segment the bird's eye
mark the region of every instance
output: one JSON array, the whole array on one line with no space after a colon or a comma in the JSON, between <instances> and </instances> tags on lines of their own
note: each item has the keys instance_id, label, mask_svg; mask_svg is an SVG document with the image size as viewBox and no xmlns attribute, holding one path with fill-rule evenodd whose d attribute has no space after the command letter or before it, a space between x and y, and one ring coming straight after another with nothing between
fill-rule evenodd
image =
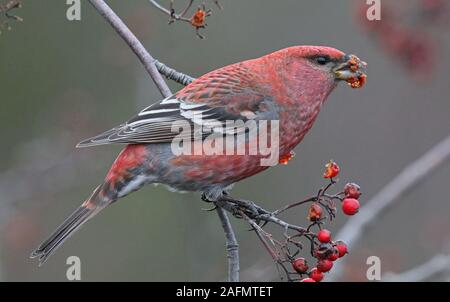
<instances>
[{"instance_id":1,"label":"bird's eye","mask_svg":"<svg viewBox=\"0 0 450 302\"><path fill-rule=\"evenodd\" d=\"M318 65L325 65L331 61L331 59L329 57L325 56L318 56L320 57L316 57L315 60Z\"/></svg>"}]
</instances>

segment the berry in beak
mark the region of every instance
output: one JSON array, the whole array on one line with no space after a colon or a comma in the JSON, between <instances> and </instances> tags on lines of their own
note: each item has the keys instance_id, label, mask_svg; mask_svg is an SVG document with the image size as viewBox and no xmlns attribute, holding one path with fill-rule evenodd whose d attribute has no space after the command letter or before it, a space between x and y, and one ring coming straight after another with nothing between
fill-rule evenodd
<instances>
[{"instance_id":1,"label":"berry in beak","mask_svg":"<svg viewBox=\"0 0 450 302\"><path fill-rule=\"evenodd\" d=\"M335 75L336 79L345 81L353 88L359 88L363 87L366 82L367 75L364 72L367 66L366 62L360 60L357 56L353 55L346 55L343 59L344 62L340 64L333 70Z\"/></svg>"}]
</instances>

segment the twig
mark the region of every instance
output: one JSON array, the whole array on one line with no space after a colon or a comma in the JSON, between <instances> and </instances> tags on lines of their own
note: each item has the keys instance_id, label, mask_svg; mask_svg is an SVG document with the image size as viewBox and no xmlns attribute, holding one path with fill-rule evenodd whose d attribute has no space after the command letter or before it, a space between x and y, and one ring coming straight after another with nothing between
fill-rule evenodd
<instances>
[{"instance_id":1,"label":"twig","mask_svg":"<svg viewBox=\"0 0 450 302\"><path fill-rule=\"evenodd\" d=\"M170 90L159 72L155 64L155 60L131 31L107 4L102 0L89 0L90 2L97 10L110 24L129 46L137 56L151 77L158 88L160 92L164 97L168 97L172 94Z\"/></svg>"},{"instance_id":2,"label":"twig","mask_svg":"<svg viewBox=\"0 0 450 302\"><path fill-rule=\"evenodd\" d=\"M312 197L301 201L290 204L287 205L277 210L272 213L275 217L276 216L284 212L289 209L302 205L309 202L317 201L318 198L316 197Z\"/></svg>"},{"instance_id":3,"label":"twig","mask_svg":"<svg viewBox=\"0 0 450 302\"><path fill-rule=\"evenodd\" d=\"M279 261L279 257L275 251L275 250L271 248L270 244L267 242L266 237L267 237L265 233L259 225L252 219L247 216L248 215L243 214L243 218L250 224L260 240L273 259L273 260L277 262Z\"/></svg>"},{"instance_id":4,"label":"twig","mask_svg":"<svg viewBox=\"0 0 450 302\"><path fill-rule=\"evenodd\" d=\"M9 11L13 10L11 9L20 8L21 6L21 1L19 0L11 0L4 4L0 4L0 13L6 13L4 14L8 17L11 17L7 15ZM14 18L13 16L12 18Z\"/></svg>"},{"instance_id":5,"label":"twig","mask_svg":"<svg viewBox=\"0 0 450 302\"><path fill-rule=\"evenodd\" d=\"M22 4L20 0L11 0L2 5L0 2L0 14L4 15L6 19L12 19L18 22L23 22L23 18L17 16L10 13L13 9L20 8ZM11 30L11 26L9 25L8 21L4 20L6 21L0 21L0 29L5 28L8 30ZM0 34L2 33L0 30Z\"/></svg>"},{"instance_id":6,"label":"twig","mask_svg":"<svg viewBox=\"0 0 450 302\"><path fill-rule=\"evenodd\" d=\"M421 157L404 168L402 172L398 175L370 200L362 207L360 213L345 224L335 238L342 240L350 246L354 246L371 225L375 222L377 218L395 204L395 201L407 193L423 180L428 175L433 172L438 168L446 161L450 159L450 135L428 151ZM345 258L336 265L332 275L333 279L338 279L343 272L342 268L346 262Z\"/></svg>"},{"instance_id":7,"label":"twig","mask_svg":"<svg viewBox=\"0 0 450 302\"><path fill-rule=\"evenodd\" d=\"M425 281L432 277L437 275L443 273L450 271L450 255L441 254L434 256L434 257L428 261L422 264L404 272L398 274L390 272L383 275L381 281L390 282L418 282Z\"/></svg>"},{"instance_id":8,"label":"twig","mask_svg":"<svg viewBox=\"0 0 450 302\"><path fill-rule=\"evenodd\" d=\"M231 224L227 215L224 209L218 206L216 209L224 231L226 236L226 245L228 264L228 282L239 282L239 269L240 271L239 262L239 246L233 230Z\"/></svg>"},{"instance_id":9,"label":"twig","mask_svg":"<svg viewBox=\"0 0 450 302\"><path fill-rule=\"evenodd\" d=\"M220 4L218 0L215 0L213 1L220 10L223 10L223 6Z\"/></svg>"},{"instance_id":10,"label":"twig","mask_svg":"<svg viewBox=\"0 0 450 302\"><path fill-rule=\"evenodd\" d=\"M189 23L191 22L190 19L184 17L187 12L191 6L193 1L190 1L189 5L188 6L182 13L178 14L177 15L173 9L169 10L164 7L156 1L154 0L149 0L150 3L157 8L162 12L166 14L171 18L169 22L170 23L174 22L173 21L173 20L177 20L184 21ZM172 3L171 1L171 5L172 7Z\"/></svg>"},{"instance_id":11,"label":"twig","mask_svg":"<svg viewBox=\"0 0 450 302\"><path fill-rule=\"evenodd\" d=\"M188 4L184 10L180 13L180 16L184 17L188 12L192 5L194 1L195 0L190 0ZM173 11L173 4L174 0L171 0L171 7Z\"/></svg>"},{"instance_id":12,"label":"twig","mask_svg":"<svg viewBox=\"0 0 450 302\"><path fill-rule=\"evenodd\" d=\"M178 83L184 86L188 86L191 82L195 80L195 78L189 76L183 73L179 72L172 68L171 68L157 60L154 61L154 62L158 71L168 79L169 79Z\"/></svg>"},{"instance_id":13,"label":"twig","mask_svg":"<svg viewBox=\"0 0 450 302\"><path fill-rule=\"evenodd\" d=\"M185 9L178 14L174 8L174 0L171 0L170 3L169 10L160 4L155 0L149 0L150 4L152 5L165 14L169 16L169 25L177 21L183 21L188 23L196 29L196 35L201 39L205 38L200 34L199 30L207 26L206 22L206 18L212 15L212 9L206 9L205 3L198 7L197 11L189 18L185 17L194 3L194 0L189 0L188 4ZM214 1L217 6L221 9L223 8L218 1Z\"/></svg>"}]
</instances>

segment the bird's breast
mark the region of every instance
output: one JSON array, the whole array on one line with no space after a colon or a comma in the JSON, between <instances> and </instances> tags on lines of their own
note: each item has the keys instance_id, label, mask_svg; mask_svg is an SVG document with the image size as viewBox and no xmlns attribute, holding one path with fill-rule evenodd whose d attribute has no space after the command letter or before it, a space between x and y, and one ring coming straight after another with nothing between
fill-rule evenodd
<instances>
[{"instance_id":1,"label":"bird's breast","mask_svg":"<svg viewBox=\"0 0 450 302\"><path fill-rule=\"evenodd\" d=\"M291 106L285 109L280 112L280 155L287 154L301 142L313 125L320 111L321 103L319 103L312 106Z\"/></svg>"}]
</instances>

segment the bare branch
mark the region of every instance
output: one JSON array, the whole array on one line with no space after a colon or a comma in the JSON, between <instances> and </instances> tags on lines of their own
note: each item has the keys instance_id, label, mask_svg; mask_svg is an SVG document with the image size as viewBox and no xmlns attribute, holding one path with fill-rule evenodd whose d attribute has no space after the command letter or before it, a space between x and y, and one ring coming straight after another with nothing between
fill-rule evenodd
<instances>
[{"instance_id":1,"label":"bare branch","mask_svg":"<svg viewBox=\"0 0 450 302\"><path fill-rule=\"evenodd\" d=\"M350 246L354 246L362 236L373 224L379 216L383 214L390 208L395 205L395 201L399 200L403 196L413 189L431 173L441 166L446 161L450 159L450 135L428 151L421 157L410 164L378 193L362 207L361 211L353 219L348 221L341 229L335 238L345 241ZM332 275L333 279L338 279L343 272L342 268L345 262L344 258L335 268Z\"/></svg>"},{"instance_id":2,"label":"bare branch","mask_svg":"<svg viewBox=\"0 0 450 302\"><path fill-rule=\"evenodd\" d=\"M149 0L150 4L152 5L165 14L169 16L169 25L177 21L183 21L188 23L196 29L196 35L201 39L205 38L200 34L199 30L204 28L207 26L206 22L206 18L212 15L212 10L207 8L204 2L189 19L185 17L194 3L194 0L189 0L188 5L179 13L177 13L174 7L174 0L171 0L170 3L169 10L155 0ZM218 1L214 1L217 6L221 9L223 8Z\"/></svg>"},{"instance_id":3,"label":"bare branch","mask_svg":"<svg viewBox=\"0 0 450 302\"><path fill-rule=\"evenodd\" d=\"M239 262L239 246L233 230L231 224L227 215L223 208L217 207L216 209L224 231L226 236L226 244L228 263L228 282L239 282L239 269L240 271Z\"/></svg>"},{"instance_id":4,"label":"bare branch","mask_svg":"<svg viewBox=\"0 0 450 302\"><path fill-rule=\"evenodd\" d=\"M185 86L189 85L191 82L195 80L195 78L191 77L172 68L171 68L157 60L154 61L154 62L158 71L168 79L169 79L178 83Z\"/></svg>"},{"instance_id":5,"label":"bare branch","mask_svg":"<svg viewBox=\"0 0 450 302\"><path fill-rule=\"evenodd\" d=\"M181 17L184 17L188 12L192 5L194 1L195 0L190 0L187 6L180 14ZM170 2L173 3L173 0Z\"/></svg>"},{"instance_id":6,"label":"bare branch","mask_svg":"<svg viewBox=\"0 0 450 302\"><path fill-rule=\"evenodd\" d=\"M214 0L214 2L219 9L222 10L223 10L223 6L220 4L218 0Z\"/></svg>"},{"instance_id":7,"label":"bare branch","mask_svg":"<svg viewBox=\"0 0 450 302\"><path fill-rule=\"evenodd\" d=\"M159 72L155 64L155 60L136 37L125 24L106 3L102 0L89 0L90 2L97 10L110 24L123 39L130 47L137 56L151 77L158 88L160 92L164 97L168 97L172 94L170 90L162 77Z\"/></svg>"},{"instance_id":8,"label":"bare branch","mask_svg":"<svg viewBox=\"0 0 450 302\"><path fill-rule=\"evenodd\" d=\"M13 9L22 7L21 6L21 1L19 0L11 0L4 4L0 4L0 13L4 13L6 14Z\"/></svg>"},{"instance_id":9,"label":"bare branch","mask_svg":"<svg viewBox=\"0 0 450 302\"><path fill-rule=\"evenodd\" d=\"M21 1L17 0L10 0L4 4L0 3L0 16L4 15L6 19L12 19L18 22L22 22L24 18L11 14L11 11L22 6ZM3 21L0 21L0 28L1 29L6 28L7 30L11 30L11 27L7 20ZM1 30L0 30L0 34L2 33Z\"/></svg>"},{"instance_id":10,"label":"bare branch","mask_svg":"<svg viewBox=\"0 0 450 302\"><path fill-rule=\"evenodd\" d=\"M173 9L169 10L167 9L156 1L154 0L149 0L150 3L162 12L170 17L170 19L169 23L172 23L174 19L175 20L178 20L187 22L191 23L190 19L184 17L187 12L192 4L193 1L191 1L190 5L180 14L176 14L174 10Z\"/></svg>"},{"instance_id":11,"label":"bare branch","mask_svg":"<svg viewBox=\"0 0 450 302\"><path fill-rule=\"evenodd\" d=\"M274 261L278 262L279 261L279 257L276 252L267 241L266 236L267 238L267 233L252 219L250 219L247 215L243 214L243 218L251 225L257 236L263 244L266 249L269 253Z\"/></svg>"}]
</instances>

